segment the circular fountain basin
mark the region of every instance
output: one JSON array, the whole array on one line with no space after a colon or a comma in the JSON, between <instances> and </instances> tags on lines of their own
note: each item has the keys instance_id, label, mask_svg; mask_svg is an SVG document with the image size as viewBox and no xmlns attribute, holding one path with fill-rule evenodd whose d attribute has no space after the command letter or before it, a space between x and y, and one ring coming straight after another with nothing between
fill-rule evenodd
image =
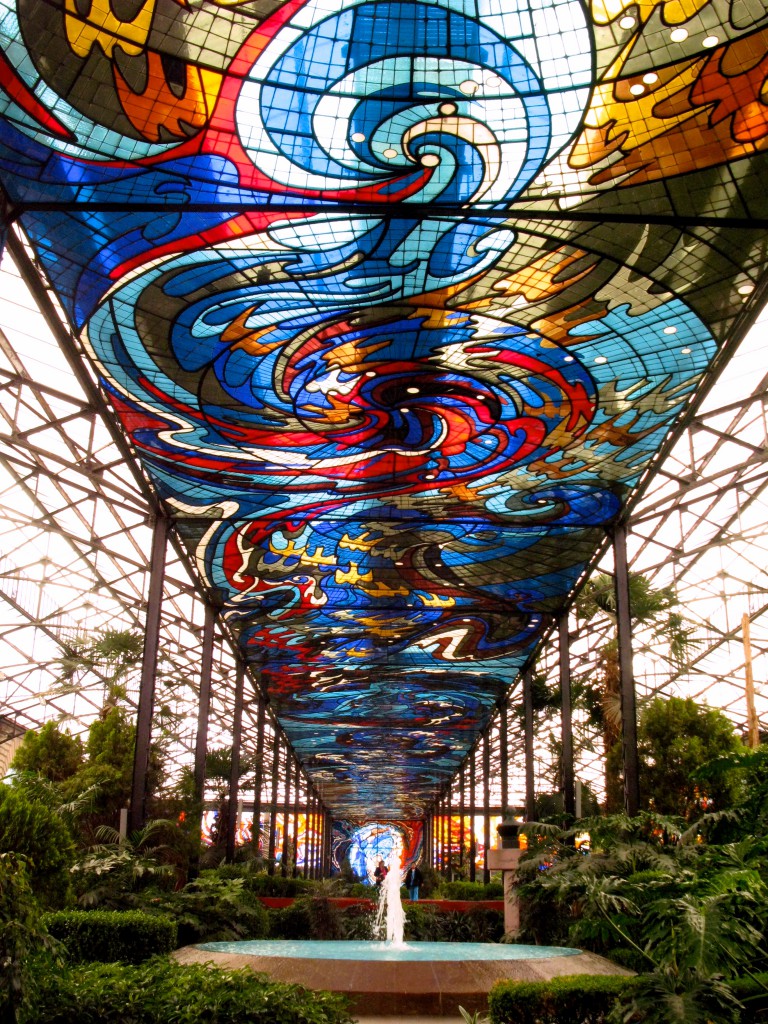
<instances>
[{"instance_id":1,"label":"circular fountain basin","mask_svg":"<svg viewBox=\"0 0 768 1024\"><path fill-rule=\"evenodd\" d=\"M274 980L299 984L311 989L342 993L350 998L354 1013L359 1016L389 1017L396 1024L411 1016L459 1016L459 1005L469 1012L487 1012L488 992L497 980L545 981L558 976L581 974L631 974L593 954L570 948L481 943L411 942L400 945L369 941L275 940L212 942L176 950L173 957L183 963L203 963L213 968L246 969L266 974Z\"/></svg>"},{"instance_id":2,"label":"circular fountain basin","mask_svg":"<svg viewBox=\"0 0 768 1024\"><path fill-rule=\"evenodd\" d=\"M330 960L417 962L515 961L528 960L542 960L557 957L580 956L580 950L571 948L510 944L455 942L410 942L400 945L381 942L347 940L339 941L307 940L246 940L209 942L195 947L205 952L265 957Z\"/></svg>"}]
</instances>

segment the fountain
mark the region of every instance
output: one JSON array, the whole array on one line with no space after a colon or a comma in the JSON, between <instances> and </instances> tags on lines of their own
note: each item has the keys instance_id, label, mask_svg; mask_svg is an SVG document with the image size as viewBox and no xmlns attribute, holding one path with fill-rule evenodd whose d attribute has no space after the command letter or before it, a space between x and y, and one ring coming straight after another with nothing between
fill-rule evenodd
<instances>
[{"instance_id":1,"label":"fountain","mask_svg":"<svg viewBox=\"0 0 768 1024\"><path fill-rule=\"evenodd\" d=\"M384 938L392 949L402 950L407 948L404 941L405 916L400 893L403 875L401 868L400 850L396 848L392 853L388 866L388 872L380 888L377 911L373 926L374 939Z\"/></svg>"},{"instance_id":2,"label":"fountain","mask_svg":"<svg viewBox=\"0 0 768 1024\"><path fill-rule=\"evenodd\" d=\"M352 997L354 1011L360 1014L393 1016L457 1014L459 1004L470 1012L486 1010L488 990L495 981L510 978L522 980L543 980L565 974L629 974L598 956L569 948L490 943L403 941L406 917L400 896L401 879L400 849L390 855L389 870L380 890L374 930L377 941L265 940L230 942L211 942L177 951L176 957L184 962L210 962L226 968L250 967L278 980L302 984L310 988L342 992Z\"/></svg>"}]
</instances>

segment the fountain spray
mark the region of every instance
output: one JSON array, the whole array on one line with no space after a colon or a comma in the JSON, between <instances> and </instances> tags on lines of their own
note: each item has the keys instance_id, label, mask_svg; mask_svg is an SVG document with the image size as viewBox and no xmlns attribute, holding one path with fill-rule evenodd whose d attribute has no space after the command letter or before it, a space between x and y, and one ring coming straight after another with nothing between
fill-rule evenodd
<instances>
[{"instance_id":1,"label":"fountain spray","mask_svg":"<svg viewBox=\"0 0 768 1024\"><path fill-rule=\"evenodd\" d=\"M374 925L374 934L376 938L383 938L393 948L405 948L404 938L405 914L400 895L400 889L402 882L402 872L400 862L400 850L397 848L392 851L388 866L388 872L379 890L379 899L376 917Z\"/></svg>"}]
</instances>

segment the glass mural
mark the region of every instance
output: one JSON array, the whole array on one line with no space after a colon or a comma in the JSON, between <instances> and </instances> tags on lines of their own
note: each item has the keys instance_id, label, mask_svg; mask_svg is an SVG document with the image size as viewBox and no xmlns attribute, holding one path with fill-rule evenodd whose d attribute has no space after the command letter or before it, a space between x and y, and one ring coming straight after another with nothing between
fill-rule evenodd
<instances>
[{"instance_id":1,"label":"glass mural","mask_svg":"<svg viewBox=\"0 0 768 1024\"><path fill-rule=\"evenodd\" d=\"M196 563L203 586L233 627L303 765L336 817L414 820L453 773L554 616L558 615L609 525L649 474L661 447L698 385L755 304L754 289L765 267L768 13L764 4L709 0L209 0L0 0L0 174L8 213L25 232L125 431Z\"/></svg>"},{"instance_id":2,"label":"glass mural","mask_svg":"<svg viewBox=\"0 0 768 1024\"><path fill-rule=\"evenodd\" d=\"M375 885L374 873L381 859L388 865L398 863L403 874L423 859L423 824L419 821L371 821L361 824L342 820L334 822L332 837L332 869L334 873L341 872L346 863L356 878L370 885Z\"/></svg>"}]
</instances>

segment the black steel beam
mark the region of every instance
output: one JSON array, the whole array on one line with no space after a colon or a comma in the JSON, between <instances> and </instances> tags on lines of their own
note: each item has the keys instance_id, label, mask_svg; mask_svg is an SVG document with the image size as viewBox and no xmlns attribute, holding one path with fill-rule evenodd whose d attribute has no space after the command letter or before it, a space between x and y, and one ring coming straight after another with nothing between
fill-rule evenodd
<instances>
[{"instance_id":1,"label":"black steel beam","mask_svg":"<svg viewBox=\"0 0 768 1024\"><path fill-rule=\"evenodd\" d=\"M558 622L559 644L559 672L561 703L561 747L563 808L566 815L575 816L575 786L571 691L570 646L568 626L568 615L565 611Z\"/></svg>"},{"instance_id":2,"label":"black steel beam","mask_svg":"<svg viewBox=\"0 0 768 1024\"><path fill-rule=\"evenodd\" d=\"M245 672L242 662L238 660L236 667L233 720L233 735L229 785L227 825L226 823L226 861L234 864L235 854L241 751L244 684Z\"/></svg>"},{"instance_id":3,"label":"black steel beam","mask_svg":"<svg viewBox=\"0 0 768 1024\"><path fill-rule=\"evenodd\" d=\"M143 825L146 817L147 783L154 705L154 697L162 604L168 521L165 517L160 516L155 519L151 554L143 655L137 718L129 823L130 831L138 831Z\"/></svg>"},{"instance_id":4,"label":"black steel beam","mask_svg":"<svg viewBox=\"0 0 768 1024\"><path fill-rule=\"evenodd\" d=\"M622 743L624 778L624 800L626 813L630 816L638 814L640 803L639 770L635 687L632 660L632 633L627 552L627 532L625 523L618 523L613 531L614 563L615 567L614 580L615 589L622 725Z\"/></svg>"}]
</instances>

